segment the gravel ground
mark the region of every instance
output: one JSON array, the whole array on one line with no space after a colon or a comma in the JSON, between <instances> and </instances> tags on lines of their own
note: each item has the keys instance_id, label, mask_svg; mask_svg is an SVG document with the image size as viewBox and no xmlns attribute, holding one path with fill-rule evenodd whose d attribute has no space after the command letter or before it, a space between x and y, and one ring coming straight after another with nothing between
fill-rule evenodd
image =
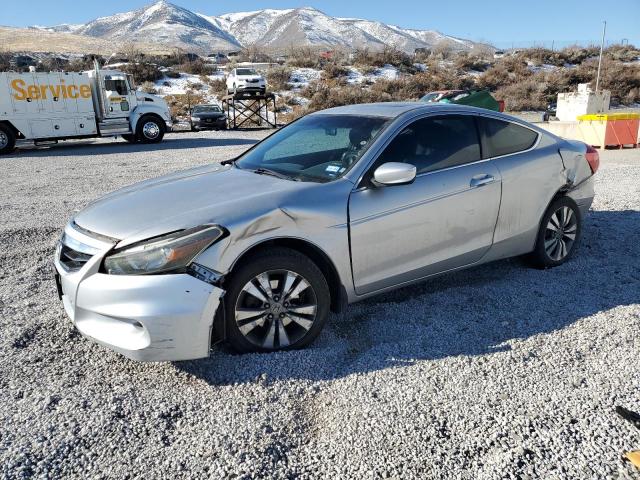
<instances>
[{"instance_id":1,"label":"gravel ground","mask_svg":"<svg viewBox=\"0 0 640 480\"><path fill-rule=\"evenodd\" d=\"M57 298L50 271L54 245L61 228L76 209L104 193L141 179L234 156L266 133L228 132L173 135L156 148L109 141L21 151L0 161L0 174L4 181L0 194L0 473L1 477L150 478L519 478L640 478L639 471L623 460L622 453L640 446L640 431L614 414L616 404L640 412L640 271L640 150L603 151L593 211L586 221L583 242L575 259L548 272L529 269L517 258L446 276L351 306L345 314L333 316L317 342L302 352L236 356L222 346L206 361L139 365L82 338L71 326Z\"/></svg>"}]
</instances>

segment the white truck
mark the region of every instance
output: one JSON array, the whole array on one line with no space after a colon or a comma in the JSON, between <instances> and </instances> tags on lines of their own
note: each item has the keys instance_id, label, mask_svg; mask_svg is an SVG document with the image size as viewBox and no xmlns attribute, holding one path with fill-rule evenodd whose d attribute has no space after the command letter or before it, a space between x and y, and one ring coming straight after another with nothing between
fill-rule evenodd
<instances>
[{"instance_id":1,"label":"white truck","mask_svg":"<svg viewBox=\"0 0 640 480\"><path fill-rule=\"evenodd\" d=\"M65 139L116 136L120 135L129 142L157 143L161 141L166 131L172 126L169 108L162 98L136 91L132 75L116 70L102 69L96 64L94 70L80 73L64 72L39 73L31 72L26 73L0 72L0 154L11 152L17 139L31 140L37 143L47 143Z\"/></svg>"}]
</instances>

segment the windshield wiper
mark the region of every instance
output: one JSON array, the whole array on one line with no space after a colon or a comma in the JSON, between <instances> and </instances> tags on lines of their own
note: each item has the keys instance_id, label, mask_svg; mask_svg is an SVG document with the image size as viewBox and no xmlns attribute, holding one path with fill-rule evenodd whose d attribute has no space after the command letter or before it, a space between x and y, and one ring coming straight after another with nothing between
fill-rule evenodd
<instances>
[{"instance_id":1,"label":"windshield wiper","mask_svg":"<svg viewBox=\"0 0 640 480\"><path fill-rule=\"evenodd\" d=\"M264 175L269 175L282 179L288 180L299 181L299 179L290 175L285 174L277 171L261 167L254 170L253 169L253 173Z\"/></svg>"}]
</instances>

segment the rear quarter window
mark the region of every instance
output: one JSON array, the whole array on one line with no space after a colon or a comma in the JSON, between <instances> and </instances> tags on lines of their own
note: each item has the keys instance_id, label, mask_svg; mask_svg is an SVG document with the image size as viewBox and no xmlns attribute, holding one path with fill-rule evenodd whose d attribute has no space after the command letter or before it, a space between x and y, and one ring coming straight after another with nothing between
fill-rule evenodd
<instances>
[{"instance_id":1,"label":"rear quarter window","mask_svg":"<svg viewBox=\"0 0 640 480\"><path fill-rule=\"evenodd\" d=\"M538 133L528 128L510 122L482 117L480 120L483 132L484 146L484 157L489 158L512 154L527 150L534 146L538 138Z\"/></svg>"}]
</instances>

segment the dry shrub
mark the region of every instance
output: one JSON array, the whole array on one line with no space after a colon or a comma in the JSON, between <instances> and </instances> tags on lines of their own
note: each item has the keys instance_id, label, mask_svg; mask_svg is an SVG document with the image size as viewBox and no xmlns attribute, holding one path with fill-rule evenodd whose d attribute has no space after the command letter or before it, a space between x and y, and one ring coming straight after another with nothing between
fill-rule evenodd
<instances>
[{"instance_id":1,"label":"dry shrub","mask_svg":"<svg viewBox=\"0 0 640 480\"><path fill-rule=\"evenodd\" d=\"M163 74L155 64L143 62L136 63L131 63L123 65L118 68L127 73L132 74L136 82L139 84L146 82L154 82L162 78Z\"/></svg>"},{"instance_id":2,"label":"dry shrub","mask_svg":"<svg viewBox=\"0 0 640 480\"><path fill-rule=\"evenodd\" d=\"M350 71L346 68L333 62L328 62L323 66L322 75L322 79L335 79L347 76Z\"/></svg>"},{"instance_id":3,"label":"dry shrub","mask_svg":"<svg viewBox=\"0 0 640 480\"><path fill-rule=\"evenodd\" d=\"M221 78L217 78L213 79L207 79L207 83L209 86L209 92L214 95L218 97L222 97L227 95L227 87L225 79Z\"/></svg>"},{"instance_id":4,"label":"dry shrub","mask_svg":"<svg viewBox=\"0 0 640 480\"><path fill-rule=\"evenodd\" d=\"M451 70L442 68L443 69L436 69L395 80L379 80L371 86L371 90L380 94L387 94L394 100L400 101L417 100L427 93L437 90L447 90L472 88L474 85L473 79L467 76L456 74L456 72Z\"/></svg>"},{"instance_id":5,"label":"dry shrub","mask_svg":"<svg viewBox=\"0 0 640 480\"><path fill-rule=\"evenodd\" d=\"M640 96L638 96L638 89L640 89L640 65L636 64L626 65L608 58L604 58L602 64L600 88L611 91L612 104L628 104L640 101ZM597 73L597 60L593 59L584 63L576 68L578 74L583 81L590 81L592 88L595 88L595 80Z\"/></svg>"},{"instance_id":6,"label":"dry shrub","mask_svg":"<svg viewBox=\"0 0 640 480\"><path fill-rule=\"evenodd\" d=\"M275 90L279 91L292 89L289 83L292 71L291 68L284 66L280 66L271 68L266 71L266 78L268 85L271 90Z\"/></svg>"},{"instance_id":7,"label":"dry shrub","mask_svg":"<svg viewBox=\"0 0 640 480\"><path fill-rule=\"evenodd\" d=\"M459 70L470 71L470 70L482 72L486 71L490 67L491 63L484 59L474 55L472 56L465 52L461 52L455 57L454 62L454 67Z\"/></svg>"},{"instance_id":8,"label":"dry shrub","mask_svg":"<svg viewBox=\"0 0 640 480\"><path fill-rule=\"evenodd\" d=\"M287 65L296 68L321 68L321 59L316 51L309 47L293 47L289 49L288 54Z\"/></svg>"},{"instance_id":9,"label":"dry shrub","mask_svg":"<svg viewBox=\"0 0 640 480\"><path fill-rule=\"evenodd\" d=\"M532 76L532 73L525 62L521 59L517 57L505 57L496 63L490 68L479 76L476 82L478 87L484 89L495 90L500 87L522 82Z\"/></svg>"},{"instance_id":10,"label":"dry shrub","mask_svg":"<svg viewBox=\"0 0 640 480\"><path fill-rule=\"evenodd\" d=\"M12 59L12 55L8 53L0 52L0 71L9 71L11 67L10 63Z\"/></svg>"},{"instance_id":11,"label":"dry shrub","mask_svg":"<svg viewBox=\"0 0 640 480\"><path fill-rule=\"evenodd\" d=\"M386 47L381 51L372 51L368 49L361 49L356 51L353 57L353 64L358 66L362 69L374 67L382 67L386 65L390 65L395 67L400 71L404 73L415 73L416 69L414 65L414 59L403 51L390 47Z\"/></svg>"},{"instance_id":12,"label":"dry shrub","mask_svg":"<svg viewBox=\"0 0 640 480\"><path fill-rule=\"evenodd\" d=\"M562 66L566 63L566 59L562 53L560 52L544 48L537 47L524 50L517 55L524 60L528 60L535 65L550 64L548 65Z\"/></svg>"},{"instance_id":13,"label":"dry shrub","mask_svg":"<svg viewBox=\"0 0 640 480\"><path fill-rule=\"evenodd\" d=\"M154 83L152 82L145 82L140 86L140 90L145 93L152 94L157 94L157 90Z\"/></svg>"},{"instance_id":14,"label":"dry shrub","mask_svg":"<svg viewBox=\"0 0 640 480\"><path fill-rule=\"evenodd\" d=\"M605 54L613 60L617 60L623 62L632 62L640 58L640 50L633 45L626 44L628 45L615 44L610 46L605 50Z\"/></svg>"},{"instance_id":15,"label":"dry shrub","mask_svg":"<svg viewBox=\"0 0 640 480\"><path fill-rule=\"evenodd\" d=\"M202 94L198 93L191 93L185 94L168 95L163 98L167 103L170 109L172 119L183 119L188 117L190 113L189 107L192 107L199 104L206 103L207 101L206 97Z\"/></svg>"},{"instance_id":16,"label":"dry shrub","mask_svg":"<svg viewBox=\"0 0 640 480\"><path fill-rule=\"evenodd\" d=\"M564 59L566 63L573 65L581 64L583 62L588 59L599 55L599 49L596 47L588 47L573 46L562 49L560 52Z\"/></svg>"},{"instance_id":17,"label":"dry shrub","mask_svg":"<svg viewBox=\"0 0 640 480\"><path fill-rule=\"evenodd\" d=\"M164 72L164 75L169 78L176 79L181 77L181 75L179 72L172 69L171 69Z\"/></svg>"},{"instance_id":18,"label":"dry shrub","mask_svg":"<svg viewBox=\"0 0 640 480\"><path fill-rule=\"evenodd\" d=\"M564 68L549 72L540 71L525 78L520 78L516 81L505 82L498 86L495 94L496 98L505 100L506 108L510 110L536 110L543 109L549 103L554 102L557 98L558 93L564 92L575 91L579 83L590 83L592 88L595 88L595 79L597 72L597 60L592 59L575 68L568 69ZM627 65L605 58L603 62L600 88L610 90L613 104L630 104L640 101L640 65Z\"/></svg>"},{"instance_id":19,"label":"dry shrub","mask_svg":"<svg viewBox=\"0 0 640 480\"><path fill-rule=\"evenodd\" d=\"M547 105L547 98L544 90L544 86L534 79L526 79L526 80L499 88L495 93L495 97L500 100L504 100L506 110L515 111L544 110Z\"/></svg>"},{"instance_id":20,"label":"dry shrub","mask_svg":"<svg viewBox=\"0 0 640 480\"><path fill-rule=\"evenodd\" d=\"M175 70L195 75L210 75L214 73L218 69L210 65L205 64L202 59L197 59L197 60L186 62L176 67L175 66Z\"/></svg>"},{"instance_id":21,"label":"dry shrub","mask_svg":"<svg viewBox=\"0 0 640 480\"><path fill-rule=\"evenodd\" d=\"M338 106L356 104L390 101L391 97L386 94L364 89L358 86L346 86L342 88L333 88L323 82L318 82L312 87L307 88L313 88L313 93L305 111L310 112Z\"/></svg>"}]
</instances>

